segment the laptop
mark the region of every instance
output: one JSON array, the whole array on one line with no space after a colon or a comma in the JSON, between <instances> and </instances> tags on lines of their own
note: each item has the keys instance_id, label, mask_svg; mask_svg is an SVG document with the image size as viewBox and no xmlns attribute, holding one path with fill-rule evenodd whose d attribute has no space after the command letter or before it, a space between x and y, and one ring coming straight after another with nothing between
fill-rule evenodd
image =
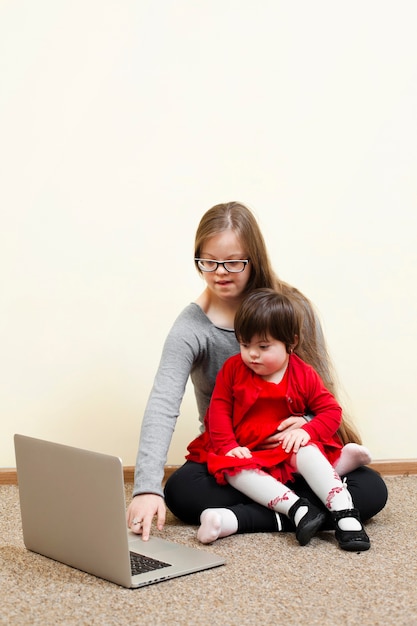
<instances>
[{"instance_id":1,"label":"laptop","mask_svg":"<svg viewBox=\"0 0 417 626\"><path fill-rule=\"evenodd\" d=\"M14 439L24 544L27 549L91 574L128 588L137 588L172 578L223 565L225 561L216 555L197 548L182 545L153 536L146 543L139 536L128 530L126 523L126 509L122 462L120 458L17 434Z\"/></svg>"}]
</instances>

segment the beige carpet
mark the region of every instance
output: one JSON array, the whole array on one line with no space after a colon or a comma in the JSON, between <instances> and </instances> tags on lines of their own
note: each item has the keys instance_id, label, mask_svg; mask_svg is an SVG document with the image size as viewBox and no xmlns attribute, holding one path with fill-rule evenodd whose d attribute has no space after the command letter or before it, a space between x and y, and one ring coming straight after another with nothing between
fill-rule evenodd
<instances>
[{"instance_id":1,"label":"beige carpet","mask_svg":"<svg viewBox=\"0 0 417 626\"><path fill-rule=\"evenodd\" d=\"M386 477L389 493L388 507L366 526L372 542L371 551L359 554L342 552L336 545L332 533L322 533L301 549L292 534L272 534L240 535L221 540L205 549L221 554L228 560L225 566L136 590L127 590L27 551L22 542L17 486L1 486L0 559L1 603L0 624L35 625L75 624L80 625L217 625L293 625L313 624L411 626L417 625L417 542L416 531L417 477ZM170 515L164 536L182 543L199 546L195 538L196 528L185 526ZM129 499L131 486L125 487Z\"/></svg>"}]
</instances>

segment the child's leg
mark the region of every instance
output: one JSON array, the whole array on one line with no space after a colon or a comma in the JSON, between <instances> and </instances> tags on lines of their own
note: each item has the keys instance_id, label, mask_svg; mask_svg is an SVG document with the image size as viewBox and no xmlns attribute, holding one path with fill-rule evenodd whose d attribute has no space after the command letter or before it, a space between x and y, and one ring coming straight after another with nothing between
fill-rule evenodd
<instances>
[{"instance_id":1,"label":"child's leg","mask_svg":"<svg viewBox=\"0 0 417 626\"><path fill-rule=\"evenodd\" d=\"M293 458L297 472L302 475L311 488L330 511L335 510L349 509L353 508L352 500L349 492L344 487L340 477L327 459L315 445L308 445L300 448L298 452Z\"/></svg>"},{"instance_id":2,"label":"child's leg","mask_svg":"<svg viewBox=\"0 0 417 626\"><path fill-rule=\"evenodd\" d=\"M353 506L351 495L332 466L316 446L308 445L299 449L298 453L293 457L297 470L304 478L311 488L333 514L336 525L336 535L341 546L348 550L364 550L370 547L369 540L363 528L356 511Z\"/></svg>"},{"instance_id":3,"label":"child's leg","mask_svg":"<svg viewBox=\"0 0 417 626\"><path fill-rule=\"evenodd\" d=\"M278 513L283 513L291 519L296 527L296 537L301 545L306 545L318 530L325 519L325 513L305 499L300 497L293 491L270 475L258 470L244 470L234 475L227 475L226 478L229 484L249 497L256 502Z\"/></svg>"},{"instance_id":4,"label":"child's leg","mask_svg":"<svg viewBox=\"0 0 417 626\"><path fill-rule=\"evenodd\" d=\"M348 443L342 448L340 457L334 467L338 474L341 476L345 475L363 465L366 465L370 463L372 459L369 451L366 447L355 443Z\"/></svg>"},{"instance_id":5,"label":"child's leg","mask_svg":"<svg viewBox=\"0 0 417 626\"><path fill-rule=\"evenodd\" d=\"M262 471L256 470L244 470L234 475L226 475L227 482L239 491L258 503L277 512L287 515L290 508L294 504L300 499L298 495L282 483L278 481L270 475Z\"/></svg>"},{"instance_id":6,"label":"child's leg","mask_svg":"<svg viewBox=\"0 0 417 626\"><path fill-rule=\"evenodd\" d=\"M277 518L277 529L280 530L282 525L278 510L268 505L270 500L277 499L277 485L282 496L282 506L280 512L287 513L291 506L299 500L299 497L289 489L267 474L251 471L243 471L238 475L242 478L234 480L236 477L228 477L228 482L236 489L250 498L257 503L274 510ZM222 537L227 537L237 532L238 524L236 516L229 509L215 508L203 510L200 519L201 525L197 532L197 539L203 543L211 543ZM259 498L261 488L267 491L265 497ZM306 507L305 507L304 513L308 512ZM301 518L301 513L297 516ZM239 483L240 487L236 485Z\"/></svg>"}]
</instances>

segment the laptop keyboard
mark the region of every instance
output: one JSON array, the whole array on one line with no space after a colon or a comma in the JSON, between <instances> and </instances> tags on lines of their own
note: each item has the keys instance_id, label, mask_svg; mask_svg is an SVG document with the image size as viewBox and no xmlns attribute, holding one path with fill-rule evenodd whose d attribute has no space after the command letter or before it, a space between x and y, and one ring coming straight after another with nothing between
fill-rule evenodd
<instances>
[{"instance_id":1,"label":"laptop keyboard","mask_svg":"<svg viewBox=\"0 0 417 626\"><path fill-rule=\"evenodd\" d=\"M160 561L134 552L130 552L130 556L131 568L132 575L137 575L143 573L160 569L165 567L169 567L171 564Z\"/></svg>"}]
</instances>

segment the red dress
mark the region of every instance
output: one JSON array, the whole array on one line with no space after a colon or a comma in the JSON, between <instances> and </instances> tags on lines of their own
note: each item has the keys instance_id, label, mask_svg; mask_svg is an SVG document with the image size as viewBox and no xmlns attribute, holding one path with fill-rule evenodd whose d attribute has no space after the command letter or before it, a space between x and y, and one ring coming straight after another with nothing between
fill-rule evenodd
<instances>
[{"instance_id":1,"label":"red dress","mask_svg":"<svg viewBox=\"0 0 417 626\"><path fill-rule=\"evenodd\" d=\"M278 424L289 416L313 413L314 419L301 427L311 435L310 443L315 443L333 465L339 457L342 444L336 432L341 422L341 408L325 387L316 371L295 355L291 355L285 375L279 384L265 381L246 366L238 354L227 360L218 375L211 402L205 418L205 431L189 445L187 459L201 463L206 462L209 470L220 484L226 484L224 473L234 474L244 469L262 469L284 483L292 479L295 472L289 461L293 453L286 453L280 445L270 451L257 448L267 437L276 432ZM252 451L252 457L248 459L239 459L225 454L236 446L246 446Z\"/></svg>"}]
</instances>

